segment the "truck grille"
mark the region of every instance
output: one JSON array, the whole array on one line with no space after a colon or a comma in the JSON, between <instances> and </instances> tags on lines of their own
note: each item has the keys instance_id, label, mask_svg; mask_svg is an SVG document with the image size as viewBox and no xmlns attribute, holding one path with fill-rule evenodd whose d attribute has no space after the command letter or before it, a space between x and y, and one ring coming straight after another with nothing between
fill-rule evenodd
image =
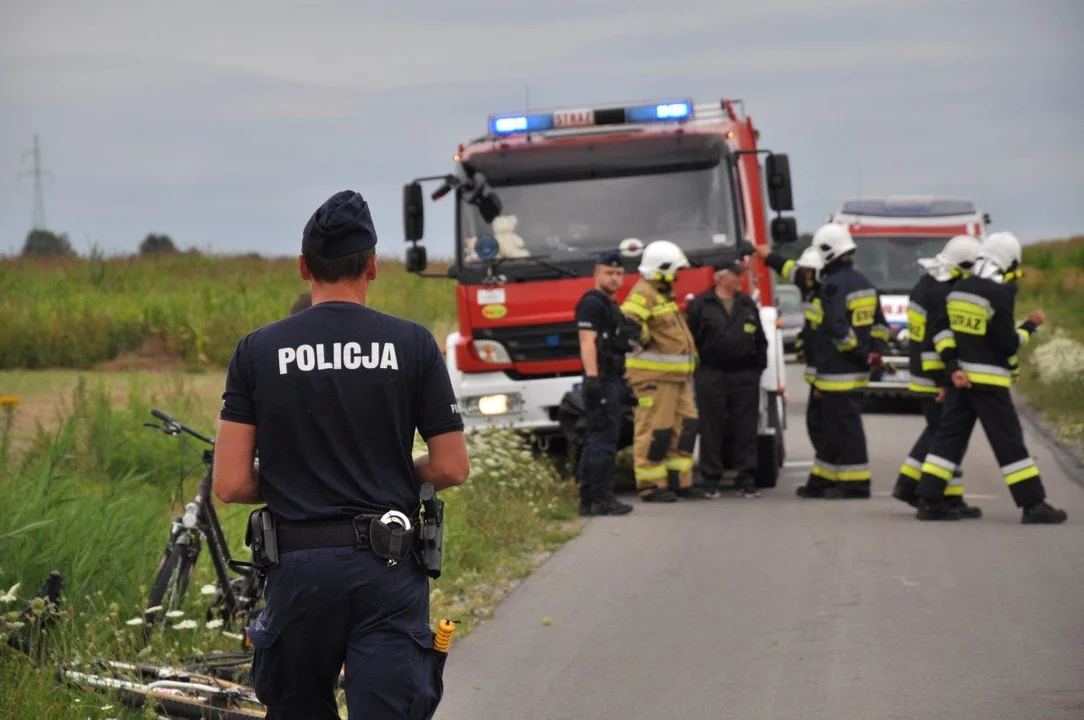
<instances>
[{"instance_id":1,"label":"truck grille","mask_svg":"<svg viewBox=\"0 0 1084 720\"><path fill-rule=\"evenodd\" d=\"M473 333L475 338L495 341L500 343L506 348L514 363L579 359L578 333L574 323L555 324L479 329L474 329Z\"/></svg>"}]
</instances>

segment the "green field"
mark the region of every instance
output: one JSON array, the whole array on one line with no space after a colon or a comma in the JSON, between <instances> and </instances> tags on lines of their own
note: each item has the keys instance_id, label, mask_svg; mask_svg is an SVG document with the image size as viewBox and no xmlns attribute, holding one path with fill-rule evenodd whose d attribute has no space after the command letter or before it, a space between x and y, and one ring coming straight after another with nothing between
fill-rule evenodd
<instances>
[{"instance_id":1,"label":"green field","mask_svg":"<svg viewBox=\"0 0 1084 720\"><path fill-rule=\"evenodd\" d=\"M188 369L226 366L238 340L247 332L286 315L297 294L308 287L299 279L296 258L263 259L255 256L209 257L194 253L134 257L54 259L0 259L0 369L91 368L132 355L130 367L154 367L176 358ZM440 339L455 326L455 302L452 281L420 278L407 273L398 261L380 261L378 278L371 286L369 304L374 308L423 323Z\"/></svg>"}]
</instances>

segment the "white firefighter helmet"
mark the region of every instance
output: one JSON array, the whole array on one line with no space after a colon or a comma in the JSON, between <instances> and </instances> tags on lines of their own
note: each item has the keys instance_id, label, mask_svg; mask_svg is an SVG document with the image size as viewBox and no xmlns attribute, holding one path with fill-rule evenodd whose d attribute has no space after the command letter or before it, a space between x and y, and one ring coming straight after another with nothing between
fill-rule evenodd
<instances>
[{"instance_id":1,"label":"white firefighter helmet","mask_svg":"<svg viewBox=\"0 0 1084 720\"><path fill-rule=\"evenodd\" d=\"M796 262L797 267L812 269L819 275L820 270L824 268L824 259L818 250L811 246L805 249L799 257Z\"/></svg>"},{"instance_id":2,"label":"white firefighter helmet","mask_svg":"<svg viewBox=\"0 0 1084 720\"><path fill-rule=\"evenodd\" d=\"M969 270L977 260L982 247L982 242L973 236L964 234L955 236L948 241L940 253L936 256L936 260L945 268L963 271Z\"/></svg>"},{"instance_id":3,"label":"white firefighter helmet","mask_svg":"<svg viewBox=\"0 0 1084 720\"><path fill-rule=\"evenodd\" d=\"M825 265L831 264L847 253L856 249L855 243L848 229L843 225L836 223L829 223L822 226L815 232L811 244L822 256Z\"/></svg>"},{"instance_id":4,"label":"white firefighter helmet","mask_svg":"<svg viewBox=\"0 0 1084 720\"><path fill-rule=\"evenodd\" d=\"M643 277L651 281L673 283L677 270L691 265L681 248L672 242L664 240L658 240L650 243L644 248L638 270Z\"/></svg>"},{"instance_id":5,"label":"white firefighter helmet","mask_svg":"<svg viewBox=\"0 0 1084 720\"><path fill-rule=\"evenodd\" d=\"M1022 259L1021 243L1011 232L998 232L989 235L985 238L978 255L978 260L983 261L983 264L994 265L1003 273L1008 273L1016 269Z\"/></svg>"}]
</instances>

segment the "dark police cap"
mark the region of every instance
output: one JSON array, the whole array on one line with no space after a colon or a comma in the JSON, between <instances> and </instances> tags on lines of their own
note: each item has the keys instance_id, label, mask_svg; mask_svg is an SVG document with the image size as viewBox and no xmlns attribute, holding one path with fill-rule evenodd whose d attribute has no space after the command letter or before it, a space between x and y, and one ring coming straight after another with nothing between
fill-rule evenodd
<instances>
[{"instance_id":1,"label":"dark police cap","mask_svg":"<svg viewBox=\"0 0 1084 720\"><path fill-rule=\"evenodd\" d=\"M621 257L619 252L616 250L612 250L601 253L596 262L597 265L615 267L622 267Z\"/></svg>"},{"instance_id":2,"label":"dark police cap","mask_svg":"<svg viewBox=\"0 0 1084 720\"><path fill-rule=\"evenodd\" d=\"M367 202L355 191L345 190L335 194L316 210L304 227L302 242L303 252L309 252L326 259L332 259L371 249L377 244L376 232Z\"/></svg>"},{"instance_id":3,"label":"dark police cap","mask_svg":"<svg viewBox=\"0 0 1084 720\"><path fill-rule=\"evenodd\" d=\"M747 268L736 259L730 259L717 266L717 271L728 271L737 274L743 274Z\"/></svg>"}]
</instances>

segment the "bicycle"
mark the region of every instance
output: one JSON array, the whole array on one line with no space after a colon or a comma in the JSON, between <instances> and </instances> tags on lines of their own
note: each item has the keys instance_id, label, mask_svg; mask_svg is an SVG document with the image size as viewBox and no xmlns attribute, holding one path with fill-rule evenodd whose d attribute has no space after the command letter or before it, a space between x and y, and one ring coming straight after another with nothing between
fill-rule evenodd
<instances>
[{"instance_id":1,"label":"bicycle","mask_svg":"<svg viewBox=\"0 0 1084 720\"><path fill-rule=\"evenodd\" d=\"M105 660L98 660L86 666L79 664L66 664L59 667L57 672L60 680L78 688L99 691L112 691L123 705L140 708L149 706L169 718L188 718L202 720L247 720L266 717L266 710L249 687L220 679L212 675L192 672L182 668Z\"/></svg>"},{"instance_id":2,"label":"bicycle","mask_svg":"<svg viewBox=\"0 0 1084 720\"><path fill-rule=\"evenodd\" d=\"M218 579L206 620L221 619L225 629L231 629L234 620L241 620L243 633L242 647L248 648L247 627L258 614L265 581L265 574L250 563L234 560L231 556L211 495L213 465L215 441L157 409L152 409L151 414L163 424L144 423L149 427L175 437L185 433L210 446L202 452L202 463L205 469L195 499L186 505L183 514L172 521L168 541L149 592L144 619L144 639L149 638L157 622L169 612L180 608L205 540ZM238 574L231 578L230 571Z\"/></svg>"}]
</instances>

